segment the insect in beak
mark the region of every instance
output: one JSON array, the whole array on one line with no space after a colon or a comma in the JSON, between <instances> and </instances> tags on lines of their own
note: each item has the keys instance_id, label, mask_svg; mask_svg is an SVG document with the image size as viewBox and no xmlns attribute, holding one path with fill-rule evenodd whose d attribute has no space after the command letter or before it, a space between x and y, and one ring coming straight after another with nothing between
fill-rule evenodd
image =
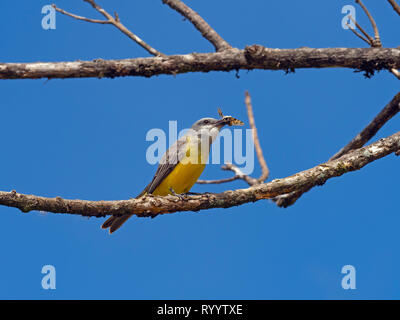
<instances>
[{"instance_id":1,"label":"insect in beak","mask_svg":"<svg viewBox=\"0 0 400 320\"><path fill-rule=\"evenodd\" d=\"M232 126L232 125L236 125L241 126L245 124L242 121L235 118L231 116L224 116L220 108L218 108L218 113L222 119L220 120L221 124Z\"/></svg>"}]
</instances>

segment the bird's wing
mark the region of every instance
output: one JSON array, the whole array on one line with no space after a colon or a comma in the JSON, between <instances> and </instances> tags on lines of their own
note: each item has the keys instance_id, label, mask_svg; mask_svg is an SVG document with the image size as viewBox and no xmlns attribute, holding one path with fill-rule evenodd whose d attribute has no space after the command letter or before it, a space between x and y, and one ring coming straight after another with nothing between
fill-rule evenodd
<instances>
[{"instance_id":1,"label":"bird's wing","mask_svg":"<svg viewBox=\"0 0 400 320\"><path fill-rule=\"evenodd\" d=\"M154 176L152 180L149 184L141 193L138 197L139 197L147 193L151 194L160 184L173 170L176 166L183 158L186 154L187 145L188 141L188 136L184 136L176 141L166 152L161 159L158 167Z\"/></svg>"}]
</instances>

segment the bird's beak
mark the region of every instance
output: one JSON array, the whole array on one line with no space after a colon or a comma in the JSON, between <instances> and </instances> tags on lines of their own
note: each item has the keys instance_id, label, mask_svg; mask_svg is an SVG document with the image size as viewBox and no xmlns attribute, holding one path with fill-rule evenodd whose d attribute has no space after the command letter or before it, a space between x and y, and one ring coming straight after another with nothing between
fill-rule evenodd
<instances>
[{"instance_id":1,"label":"bird's beak","mask_svg":"<svg viewBox=\"0 0 400 320\"><path fill-rule=\"evenodd\" d=\"M223 118L219 120L219 122L218 120L216 124L218 128L221 128L226 125L229 124L230 120L226 118Z\"/></svg>"}]
</instances>

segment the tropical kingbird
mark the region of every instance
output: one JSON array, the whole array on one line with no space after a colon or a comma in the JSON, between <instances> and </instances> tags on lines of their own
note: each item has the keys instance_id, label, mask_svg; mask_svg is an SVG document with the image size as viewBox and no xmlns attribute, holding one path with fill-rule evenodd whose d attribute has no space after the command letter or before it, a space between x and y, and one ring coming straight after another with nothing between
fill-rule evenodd
<instances>
[{"instance_id":1,"label":"tropical kingbird","mask_svg":"<svg viewBox=\"0 0 400 320\"><path fill-rule=\"evenodd\" d=\"M217 137L222 127L226 125L242 125L243 122L230 116L223 116L219 109L222 119L207 118L203 118L195 122L185 135L176 141L166 152L161 159L153 179L137 197L138 198L146 194L151 194L161 196L171 194L175 195L188 193L200 176L204 169L208 158L211 145ZM102 226L103 230L109 228L109 232L112 233L122 226L122 224L132 216L131 214L120 216L112 216L105 221Z\"/></svg>"}]
</instances>

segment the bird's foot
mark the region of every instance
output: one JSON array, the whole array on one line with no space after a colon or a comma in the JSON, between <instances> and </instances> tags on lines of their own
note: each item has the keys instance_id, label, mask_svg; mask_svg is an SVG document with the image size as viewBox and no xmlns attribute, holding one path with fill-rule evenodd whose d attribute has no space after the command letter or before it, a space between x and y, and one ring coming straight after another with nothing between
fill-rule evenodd
<instances>
[{"instance_id":1,"label":"bird's foot","mask_svg":"<svg viewBox=\"0 0 400 320\"><path fill-rule=\"evenodd\" d=\"M177 194L172 187L170 188L169 189L173 195L177 197L181 200L185 200L185 195L183 194Z\"/></svg>"}]
</instances>

